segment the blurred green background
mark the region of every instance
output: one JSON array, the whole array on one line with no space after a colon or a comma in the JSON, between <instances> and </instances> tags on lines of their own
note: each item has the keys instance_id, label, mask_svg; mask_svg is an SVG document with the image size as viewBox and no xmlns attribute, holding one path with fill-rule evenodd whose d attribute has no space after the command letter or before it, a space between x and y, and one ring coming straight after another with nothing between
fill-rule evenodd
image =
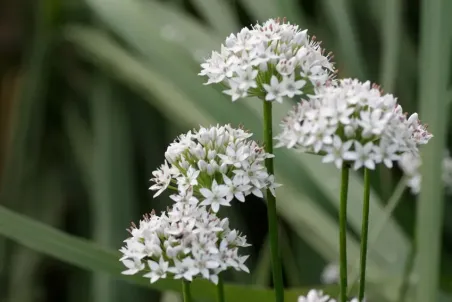
<instances>
[{"instance_id":1,"label":"blurred green background","mask_svg":"<svg viewBox=\"0 0 452 302\"><path fill-rule=\"evenodd\" d=\"M435 135L433 146L427 152L432 159L448 145L450 135L448 115L452 93L441 90L423 105L417 100L429 93L419 78L419 66L433 66L425 76L433 80L449 76L451 51L420 37L431 33L421 28L422 11L419 1L407 0L121 0L2 0L0 6L0 186L0 261L0 302L57 301L61 302L180 301L178 283L162 281L151 286L142 278L126 278L129 282L119 281L121 268L116 252L127 236L126 227L152 209L163 210L171 203L167 195L154 200L148 188L151 172L163 162L166 146L179 134L199 125L222 123L242 124L255 133L255 139L262 140L260 101L252 99L232 103L219 87L201 85L205 79L198 76L200 62L220 46L225 37L245 26L279 16L308 29L326 49L334 52L340 77L354 77L379 83L385 91L396 94L407 112L420 110ZM337 222L339 175L334 166L322 164L319 158L286 150L276 150L276 179L285 186L278 193L278 208L281 221L281 250L289 301L296 301L297 295L312 287L320 287L322 270L327 264L336 262L338 257ZM407 290L407 301L411 299L408 280L415 270L416 198L397 185L401 176L400 170L381 169L373 173L369 262L369 296L384 301L395 301ZM231 285L226 287L229 301L272 301L273 296L266 288L271 286L265 203L252 197L245 204L237 203L226 212L233 226L243 231L252 243L248 265L252 274L230 273L225 278ZM439 277L442 301L452 301L452 203L438 185L427 188L419 201L425 203L431 199L434 219L439 228L428 229L428 221L421 226L441 240ZM362 177L358 172L351 176L349 199L349 258L351 276L356 276L361 222ZM201 282L194 289L194 296L207 302L212 296L212 288ZM275 132L279 130L277 126L294 101L274 106ZM422 47L441 48L443 58L421 53ZM440 171L433 168L423 174L438 180ZM451 40L450 25L440 33L443 40ZM452 1L444 1L448 13L452 14ZM438 257L432 252L432 266ZM335 287L324 287L334 293ZM254 285L249 291L244 285Z\"/></svg>"}]
</instances>

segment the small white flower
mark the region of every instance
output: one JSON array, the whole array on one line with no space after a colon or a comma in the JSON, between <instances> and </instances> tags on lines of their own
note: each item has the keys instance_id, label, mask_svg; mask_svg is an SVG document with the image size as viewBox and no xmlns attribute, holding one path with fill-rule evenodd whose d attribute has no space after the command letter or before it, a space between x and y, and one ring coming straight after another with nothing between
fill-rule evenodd
<instances>
[{"instance_id":1,"label":"small white flower","mask_svg":"<svg viewBox=\"0 0 452 302\"><path fill-rule=\"evenodd\" d=\"M173 176L177 174L176 170L173 169L169 167L167 162L166 160L162 166L151 174L155 177L150 180L156 183L149 188L151 190L157 190L153 197L155 197L154 198L158 196L167 188L170 183Z\"/></svg>"},{"instance_id":2,"label":"small white flower","mask_svg":"<svg viewBox=\"0 0 452 302\"><path fill-rule=\"evenodd\" d=\"M208 206L209 204L214 212L218 212L221 205L222 206L230 206L229 202L226 198L226 196L228 196L229 191L227 186L223 185L218 185L215 179L212 184L212 188L210 189L202 188L201 187L200 192L204 197L205 198L201 203L201 205L205 205Z\"/></svg>"},{"instance_id":3,"label":"small white flower","mask_svg":"<svg viewBox=\"0 0 452 302\"><path fill-rule=\"evenodd\" d=\"M266 101L271 101L275 100L280 103L282 103L283 99L282 98L286 93L284 89L284 83L280 83L277 77L273 75L270 81L270 84L263 84L263 86L266 92L267 92L265 98Z\"/></svg>"},{"instance_id":4,"label":"small white flower","mask_svg":"<svg viewBox=\"0 0 452 302\"><path fill-rule=\"evenodd\" d=\"M227 195L226 196L226 200L231 201L234 197L238 200L242 202L245 202L245 197L244 192L246 192L252 189L252 186L249 185L244 183L243 178L239 176L234 176L232 180L225 175L223 175L223 177L225 184L228 188L229 190Z\"/></svg>"},{"instance_id":5,"label":"small white flower","mask_svg":"<svg viewBox=\"0 0 452 302\"><path fill-rule=\"evenodd\" d=\"M344 161L344 158L349 158L351 157L351 153L349 150L353 143L352 139L343 143L341 139L337 136L334 136L333 140L333 144L332 146L327 148L326 150L327 154L323 157L322 162L327 163L333 162L338 169L340 169L341 168Z\"/></svg>"},{"instance_id":6,"label":"small white flower","mask_svg":"<svg viewBox=\"0 0 452 302\"><path fill-rule=\"evenodd\" d=\"M137 273L145 268L145 266L139 259L135 259L129 260L130 259L125 259L121 261L128 269L128 270L122 272L122 274L127 275L132 275Z\"/></svg>"},{"instance_id":7,"label":"small white flower","mask_svg":"<svg viewBox=\"0 0 452 302\"><path fill-rule=\"evenodd\" d=\"M355 141L354 145L356 150L346 153L343 157L347 160L354 161L353 169L357 170L363 166L371 170L375 170L375 157L373 153L374 147L373 143L369 142L362 146L360 142Z\"/></svg>"},{"instance_id":8,"label":"small white flower","mask_svg":"<svg viewBox=\"0 0 452 302\"><path fill-rule=\"evenodd\" d=\"M328 264L323 270L321 275L321 279L322 283L327 284L333 284L338 283L339 279L339 267L337 264L331 263L333 264Z\"/></svg>"},{"instance_id":9,"label":"small white flower","mask_svg":"<svg viewBox=\"0 0 452 302\"><path fill-rule=\"evenodd\" d=\"M151 271L151 272L144 275L143 277L150 278L150 283L153 283L162 278L162 279L166 278L169 265L169 262L164 261L163 257L160 257L159 261L158 263L154 261L150 260L148 261L148 265Z\"/></svg>"},{"instance_id":10,"label":"small white flower","mask_svg":"<svg viewBox=\"0 0 452 302\"><path fill-rule=\"evenodd\" d=\"M185 175L182 176L177 178L178 186L180 191L185 191L190 187L197 185L198 183L197 179L200 172L199 170L195 170L191 165Z\"/></svg>"}]
</instances>

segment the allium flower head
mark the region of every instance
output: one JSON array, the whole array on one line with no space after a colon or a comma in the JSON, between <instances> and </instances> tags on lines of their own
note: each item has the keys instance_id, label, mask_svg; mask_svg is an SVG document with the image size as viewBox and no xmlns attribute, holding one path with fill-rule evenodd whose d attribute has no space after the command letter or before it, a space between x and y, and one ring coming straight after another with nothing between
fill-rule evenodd
<instances>
[{"instance_id":1,"label":"allium flower head","mask_svg":"<svg viewBox=\"0 0 452 302\"><path fill-rule=\"evenodd\" d=\"M335 263L329 263L323 270L321 276L321 282L324 284L333 284L338 283L339 279L339 265L338 265Z\"/></svg>"},{"instance_id":2,"label":"allium flower head","mask_svg":"<svg viewBox=\"0 0 452 302\"><path fill-rule=\"evenodd\" d=\"M154 213L144 216L137 227L134 223L130 229L131 237L125 240L126 245L119 250L123 255L120 261L128 268L122 274L136 274L140 272L153 283L160 279L169 278L192 280L197 277L209 280L216 284L218 280L218 274L229 268L249 272L244 263L248 257L239 254L238 247L247 247L246 236L242 236L238 231L230 229L228 219L220 219L204 207L200 207L187 203L176 202L171 209L158 216Z\"/></svg>"},{"instance_id":3,"label":"allium flower head","mask_svg":"<svg viewBox=\"0 0 452 302\"><path fill-rule=\"evenodd\" d=\"M253 135L241 129L236 129L227 125L207 128L202 127L197 130L191 131L178 137L174 142L170 144L165 154L167 162L158 170L152 173L155 177L150 180L156 184L150 186L150 190L156 190L158 194L167 188L171 183L177 187L178 194L170 196L174 200L209 206L214 212L218 212L220 206L229 206L231 200L235 199L244 202L246 196L253 194L259 197L263 197L262 191L268 188L273 192L278 185L274 181L274 175L269 175L265 167L265 159L274 156L267 153L256 142L248 139Z\"/></svg>"},{"instance_id":4,"label":"allium flower head","mask_svg":"<svg viewBox=\"0 0 452 302\"><path fill-rule=\"evenodd\" d=\"M417 194L421 191L422 177L420 172L420 168L422 164L421 157L417 154L409 153L405 153L399 158L398 164L407 179L407 186L411 189L411 193ZM447 194L452 194L452 159L450 156L448 151L446 149L442 162L442 178L443 184Z\"/></svg>"},{"instance_id":5,"label":"allium flower head","mask_svg":"<svg viewBox=\"0 0 452 302\"><path fill-rule=\"evenodd\" d=\"M336 300L323 293L323 291L319 290L311 289L306 296L301 296L298 298L298 302L336 302ZM359 302L357 298L353 298L349 301L352 302ZM362 301L365 302L365 299Z\"/></svg>"},{"instance_id":6,"label":"allium flower head","mask_svg":"<svg viewBox=\"0 0 452 302\"><path fill-rule=\"evenodd\" d=\"M389 94L382 94L378 86L352 79L343 79L326 86L319 90L318 94L310 97L310 101L303 100L291 111L282 123L282 133L276 137L278 142L277 147L295 148L304 152L324 155L323 162L333 162L339 169L345 161L352 164L354 169L358 169L363 166L369 169L374 169L376 164L383 163L389 168L393 167L393 162L400 159L401 154L407 153L418 154L418 146L427 143L432 136L420 122L416 112L408 117L403 112L402 108L397 102L396 98Z\"/></svg>"},{"instance_id":7,"label":"allium flower head","mask_svg":"<svg viewBox=\"0 0 452 302\"><path fill-rule=\"evenodd\" d=\"M335 300L331 298L327 295L324 295L322 291L311 289L306 296L301 296L298 298L298 302L334 302Z\"/></svg>"},{"instance_id":8,"label":"allium flower head","mask_svg":"<svg viewBox=\"0 0 452 302\"><path fill-rule=\"evenodd\" d=\"M269 101L276 101L281 103L283 97L291 97L315 92L315 88L323 85L334 77L334 67L330 61L331 54L325 55L320 43L309 37L306 30L302 30L297 26L278 19L269 19L263 24L257 24L249 28L245 27L239 33L230 35L221 46L221 52L213 51L211 57L201 64L202 69L199 75L208 77L206 84L220 83L228 88L223 92L231 96L232 101L249 96L256 96Z\"/></svg>"}]
</instances>

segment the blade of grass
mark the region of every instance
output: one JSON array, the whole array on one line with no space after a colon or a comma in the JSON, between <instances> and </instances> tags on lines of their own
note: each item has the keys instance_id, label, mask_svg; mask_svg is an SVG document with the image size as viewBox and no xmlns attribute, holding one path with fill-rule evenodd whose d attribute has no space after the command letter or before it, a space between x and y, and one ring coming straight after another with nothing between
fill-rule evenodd
<instances>
[{"instance_id":1,"label":"blade of grass","mask_svg":"<svg viewBox=\"0 0 452 302\"><path fill-rule=\"evenodd\" d=\"M28 205L26 209L26 213L37 219L53 226L60 224L62 219L61 213L63 208L63 194L60 181L61 174L50 166L47 171L43 171L40 178L34 180L34 183L30 184L27 189L22 190L24 194L23 198ZM34 251L22 246L15 246L11 257L12 267L12 271L9 280L9 298L5 301L16 302L30 302L35 301L37 289L39 291L39 269L43 256Z\"/></svg>"},{"instance_id":2,"label":"blade of grass","mask_svg":"<svg viewBox=\"0 0 452 302\"><path fill-rule=\"evenodd\" d=\"M422 156L423 164L421 168L422 178L422 186L417 207L416 234L418 255L416 268L419 279L416 294L415 301L438 301L441 238L443 215L443 186L441 177L442 173L442 161L445 144L447 112L444 108L446 104L447 86L450 74L450 48L451 40L448 36L451 23L449 14L452 8L452 2L443 0L422 0L421 5L421 23L420 72L419 77L420 89L419 93L420 113L423 120L429 123L429 129L435 136L429 144L423 150Z\"/></svg>"},{"instance_id":3,"label":"blade of grass","mask_svg":"<svg viewBox=\"0 0 452 302\"><path fill-rule=\"evenodd\" d=\"M225 1L219 0L192 0L193 5L200 11L203 17L208 21L210 26L220 35L225 37L232 33L236 32L239 28L239 23L236 16L229 5Z\"/></svg>"},{"instance_id":4,"label":"blade of grass","mask_svg":"<svg viewBox=\"0 0 452 302\"><path fill-rule=\"evenodd\" d=\"M327 15L327 19L331 24L332 28L336 31L336 36L340 37L341 43L336 42L340 48L340 53L336 60L342 62L342 68L346 70L346 74L350 76L355 77L361 80L365 80L367 74L363 57L360 50L359 39L354 29L357 25L353 24L353 19L350 13L348 1L344 0L323 0L322 2Z\"/></svg>"},{"instance_id":5,"label":"blade of grass","mask_svg":"<svg viewBox=\"0 0 452 302\"><path fill-rule=\"evenodd\" d=\"M20 90L18 99L14 101L12 113L10 141L8 150L5 150L5 164L0 176L0 203L11 207L19 208L21 204L19 196L25 179L36 169L40 145L40 139L43 125L45 97L47 93L47 82L50 70L49 66L54 22L59 13L54 0L38 1L36 9L35 34L32 40L31 47L27 54L25 75ZM5 293L7 289L2 286L8 283L4 280L7 267L10 262L8 258L8 243L0 237L0 292Z\"/></svg>"},{"instance_id":6,"label":"blade of grass","mask_svg":"<svg viewBox=\"0 0 452 302\"><path fill-rule=\"evenodd\" d=\"M97 71L94 78L90 101L94 123L94 152L92 160L93 183L91 197L94 230L93 235L94 240L102 246L116 248L120 245L127 235L125 229L131 220L135 218L138 212L135 208L136 202L133 186L134 180L132 171L133 159L129 130L129 122L126 108L121 97L121 91L113 87L111 80ZM101 273L95 273L93 280L93 300L101 302L120 301L127 299L132 299L133 290L125 284L117 283L108 276Z\"/></svg>"},{"instance_id":7,"label":"blade of grass","mask_svg":"<svg viewBox=\"0 0 452 302\"><path fill-rule=\"evenodd\" d=\"M271 18L275 18L279 17L281 18L286 17L288 21L292 23L296 23L303 26L307 26L307 19L302 10L297 7L296 1L292 0L278 0L280 1L266 0L255 1L251 0L234 0L237 1L241 1L244 6L248 9L248 13L257 18L260 24Z\"/></svg>"},{"instance_id":8,"label":"blade of grass","mask_svg":"<svg viewBox=\"0 0 452 302\"><path fill-rule=\"evenodd\" d=\"M140 276L126 276L119 273L124 269L119 261L119 253L108 250L90 242L65 233L0 206L0 234L32 249L76 266L92 271L103 272L138 285L162 291L181 292L180 281L167 279L151 284L147 279ZM258 287L225 284L226 301L269 302L273 301L272 290ZM196 280L192 286L192 294L195 299L215 299L216 289L212 283L202 280ZM306 294L309 289L304 288L286 290L285 295L287 301L295 301L299 295ZM322 288L333 296L336 292L336 287L327 288Z\"/></svg>"},{"instance_id":9,"label":"blade of grass","mask_svg":"<svg viewBox=\"0 0 452 302\"><path fill-rule=\"evenodd\" d=\"M252 276L253 284L261 286L267 286L270 284L271 276L271 258L269 244L269 240L268 236L267 236L262 247L260 248L260 252L258 260L256 265L252 271Z\"/></svg>"},{"instance_id":10,"label":"blade of grass","mask_svg":"<svg viewBox=\"0 0 452 302\"><path fill-rule=\"evenodd\" d=\"M289 238L287 232L283 226L280 226L280 231L281 253L281 257L286 278L287 278L287 283L289 287L293 287L301 285L300 274L297 266L296 257L293 252L293 250L290 244Z\"/></svg>"},{"instance_id":11,"label":"blade of grass","mask_svg":"<svg viewBox=\"0 0 452 302\"><path fill-rule=\"evenodd\" d=\"M399 63L398 59L400 55L401 25L401 19L402 1L398 0L384 0L384 13L385 17L383 22L381 22L382 30L382 45L383 43L382 52L381 68L380 79L380 83L386 92L391 93L394 91ZM384 168L380 170L380 187L382 191L382 195L385 199L391 194L393 179L391 171L388 169Z\"/></svg>"}]
</instances>

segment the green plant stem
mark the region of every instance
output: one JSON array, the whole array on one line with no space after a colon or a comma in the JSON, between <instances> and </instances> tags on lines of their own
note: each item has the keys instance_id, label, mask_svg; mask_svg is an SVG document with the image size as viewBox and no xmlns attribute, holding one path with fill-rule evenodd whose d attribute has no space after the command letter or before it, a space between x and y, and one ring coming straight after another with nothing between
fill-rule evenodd
<instances>
[{"instance_id":1,"label":"green plant stem","mask_svg":"<svg viewBox=\"0 0 452 302\"><path fill-rule=\"evenodd\" d=\"M367 256L368 237L369 215L370 188L370 173L369 169L365 168L364 171L364 194L363 199L362 218L361 241L360 264L360 277L359 290L358 301L363 301L365 293L366 264Z\"/></svg>"},{"instance_id":2,"label":"green plant stem","mask_svg":"<svg viewBox=\"0 0 452 302\"><path fill-rule=\"evenodd\" d=\"M406 188L406 178L402 178L397 185L395 189L387 203L384 209L383 217L378 222L375 227L371 231L368 242L368 249L372 249L375 244L384 230L394 211L398 205ZM352 290L357 288L356 284L359 280L359 270L354 270L350 275L352 275L350 284L353 285L349 287L348 292L350 294ZM352 266L355 268L359 266L359 260Z\"/></svg>"},{"instance_id":3,"label":"green plant stem","mask_svg":"<svg viewBox=\"0 0 452 302\"><path fill-rule=\"evenodd\" d=\"M221 275L219 275L218 278L219 278L217 286L217 302L225 302L224 287L223 280Z\"/></svg>"},{"instance_id":4,"label":"green plant stem","mask_svg":"<svg viewBox=\"0 0 452 302\"><path fill-rule=\"evenodd\" d=\"M192 302L192 298L190 290L190 282L185 280L182 281L182 285L183 301L186 302Z\"/></svg>"},{"instance_id":5,"label":"green plant stem","mask_svg":"<svg viewBox=\"0 0 452 302\"><path fill-rule=\"evenodd\" d=\"M284 302L284 291L282 271L278 240L278 227L276 207L276 199L268 189L266 194L267 200L267 207L269 230L270 245L271 253L273 277L274 289L276 298L276 302ZM267 101L263 100L264 122L264 148L267 153L273 154L273 145L272 122L272 103ZM273 158L268 158L264 161L269 174L274 174Z\"/></svg>"},{"instance_id":6,"label":"green plant stem","mask_svg":"<svg viewBox=\"0 0 452 302\"><path fill-rule=\"evenodd\" d=\"M350 169L347 163L344 163L342 167L341 184L340 202L339 219L339 236L340 258L340 302L347 302L347 244L346 240L347 226L347 198L348 192L349 170Z\"/></svg>"}]
</instances>

